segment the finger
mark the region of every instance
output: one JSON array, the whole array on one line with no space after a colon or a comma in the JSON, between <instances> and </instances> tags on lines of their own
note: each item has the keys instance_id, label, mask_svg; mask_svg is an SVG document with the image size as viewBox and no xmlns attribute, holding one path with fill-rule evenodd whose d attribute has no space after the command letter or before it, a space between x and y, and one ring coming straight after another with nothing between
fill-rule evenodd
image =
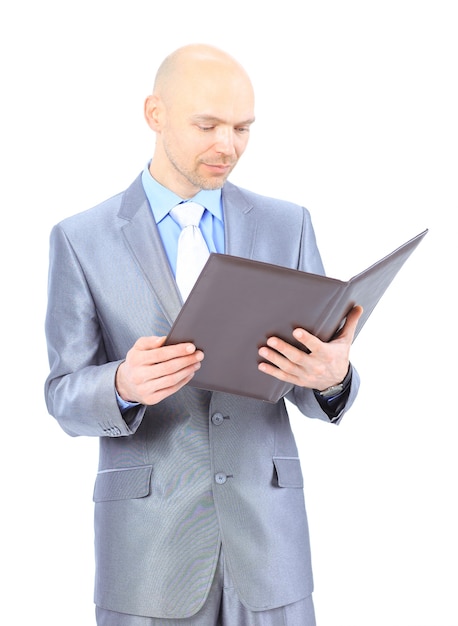
<instances>
[{"instance_id":1,"label":"finger","mask_svg":"<svg viewBox=\"0 0 458 626\"><path fill-rule=\"evenodd\" d=\"M166 336L142 336L135 342L134 347L138 350L143 351L155 349L164 345L166 340Z\"/></svg>"},{"instance_id":2,"label":"finger","mask_svg":"<svg viewBox=\"0 0 458 626\"><path fill-rule=\"evenodd\" d=\"M344 325L340 333L339 332L339 337L343 337L347 338L351 341L353 338L360 318L363 312L363 308L359 305L355 305L348 314Z\"/></svg>"},{"instance_id":3,"label":"finger","mask_svg":"<svg viewBox=\"0 0 458 626\"><path fill-rule=\"evenodd\" d=\"M166 389L184 384L182 381L190 379L201 366L201 362L193 362L185 365L184 364L177 369L173 369L162 375L157 375L151 379L150 383L154 389ZM170 369L170 361L166 365L166 370ZM159 374L158 369L155 373Z\"/></svg>"},{"instance_id":4,"label":"finger","mask_svg":"<svg viewBox=\"0 0 458 626\"><path fill-rule=\"evenodd\" d=\"M191 342L185 342L177 344L172 344L169 346L165 346L166 336L145 336L138 339L134 345L135 348L140 351L144 351L155 350L164 346L168 348L176 348L177 354L185 352L190 353L194 352L196 350L196 346Z\"/></svg>"},{"instance_id":5,"label":"finger","mask_svg":"<svg viewBox=\"0 0 458 626\"><path fill-rule=\"evenodd\" d=\"M302 328L296 328L293 332L293 337L300 343L304 346L304 351L309 354L316 351L322 343L320 339L306 330Z\"/></svg>"},{"instance_id":6,"label":"finger","mask_svg":"<svg viewBox=\"0 0 458 626\"><path fill-rule=\"evenodd\" d=\"M294 382L295 380L292 375L287 373L278 367L266 362L258 363L258 369L262 372L271 376L279 380L287 382Z\"/></svg>"},{"instance_id":7,"label":"finger","mask_svg":"<svg viewBox=\"0 0 458 626\"><path fill-rule=\"evenodd\" d=\"M165 346L166 337L142 337L138 339L133 348L143 354L141 358L145 364L154 364L159 363L183 356L195 354L197 349L193 343L189 342L170 345Z\"/></svg>"},{"instance_id":8,"label":"finger","mask_svg":"<svg viewBox=\"0 0 458 626\"><path fill-rule=\"evenodd\" d=\"M304 356L304 352L296 347L285 341L276 337L270 337L267 341L268 346L274 350L270 352L270 356L273 357L278 353L284 357L289 361L295 363L299 362ZM272 361L272 358L268 359Z\"/></svg>"},{"instance_id":9,"label":"finger","mask_svg":"<svg viewBox=\"0 0 458 626\"><path fill-rule=\"evenodd\" d=\"M168 384L164 380L164 386L156 388L150 390L149 394L144 397L142 404L148 405L152 405L156 404L166 398L177 392L189 382L191 381L193 377L195 372L193 370L191 373L174 384Z\"/></svg>"},{"instance_id":10,"label":"finger","mask_svg":"<svg viewBox=\"0 0 458 626\"><path fill-rule=\"evenodd\" d=\"M185 357L191 357L192 360L198 359L202 360L203 356L203 352L197 349L195 345L191 343L183 343L181 344L169 345L161 347L155 350L152 350L147 353L147 357L150 364L162 363L166 361L171 361Z\"/></svg>"},{"instance_id":11,"label":"finger","mask_svg":"<svg viewBox=\"0 0 458 626\"><path fill-rule=\"evenodd\" d=\"M143 370L148 373L148 377L150 380L159 379L172 375L179 375L181 372L181 376L185 375L187 368L191 368L198 364L199 366L204 357L203 353L200 351L196 351L189 355L182 355L162 361L146 364Z\"/></svg>"},{"instance_id":12,"label":"finger","mask_svg":"<svg viewBox=\"0 0 458 626\"><path fill-rule=\"evenodd\" d=\"M305 357L304 352L297 348L277 338L273 337L268 339L268 344L271 348L264 346L259 349L258 354L263 358L271 363L275 366L281 369L289 372L293 370L296 364L300 364Z\"/></svg>"}]
</instances>

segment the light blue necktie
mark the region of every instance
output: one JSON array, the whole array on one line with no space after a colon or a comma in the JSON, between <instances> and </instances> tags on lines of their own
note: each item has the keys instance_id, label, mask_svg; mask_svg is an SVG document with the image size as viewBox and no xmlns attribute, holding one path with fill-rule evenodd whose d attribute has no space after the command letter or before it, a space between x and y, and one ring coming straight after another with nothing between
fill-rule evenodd
<instances>
[{"instance_id":1,"label":"light blue necktie","mask_svg":"<svg viewBox=\"0 0 458 626\"><path fill-rule=\"evenodd\" d=\"M170 215L178 222L182 229L178 241L178 246L176 272L176 280L184 302L187 298L209 255L209 250L199 227L200 220L204 211L204 207L194 202L185 202L179 204L170 211Z\"/></svg>"}]
</instances>

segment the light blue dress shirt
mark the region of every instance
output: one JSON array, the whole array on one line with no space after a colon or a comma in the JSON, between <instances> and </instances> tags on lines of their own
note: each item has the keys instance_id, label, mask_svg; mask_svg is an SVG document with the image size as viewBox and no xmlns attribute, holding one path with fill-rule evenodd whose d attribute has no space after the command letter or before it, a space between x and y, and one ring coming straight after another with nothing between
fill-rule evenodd
<instances>
[{"instance_id":1,"label":"light blue dress shirt","mask_svg":"<svg viewBox=\"0 0 458 626\"><path fill-rule=\"evenodd\" d=\"M161 237L172 270L175 276L178 241L181 230L179 225L169 213L179 203L188 201L183 199L156 181L149 172L147 165L142 174L142 183ZM199 225L210 252L224 253L224 223L221 188L214 190L200 190L194 197L188 200L203 205L205 209Z\"/></svg>"}]
</instances>

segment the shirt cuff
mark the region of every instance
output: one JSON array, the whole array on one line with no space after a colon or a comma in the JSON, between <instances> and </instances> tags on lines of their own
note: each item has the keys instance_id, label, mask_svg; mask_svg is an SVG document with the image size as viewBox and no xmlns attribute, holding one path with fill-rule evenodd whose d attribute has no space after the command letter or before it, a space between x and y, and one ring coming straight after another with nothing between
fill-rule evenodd
<instances>
[{"instance_id":1,"label":"shirt cuff","mask_svg":"<svg viewBox=\"0 0 458 626\"><path fill-rule=\"evenodd\" d=\"M121 413L124 413L131 408L139 405L139 403L127 401L123 400L115 388L116 398Z\"/></svg>"},{"instance_id":2,"label":"shirt cuff","mask_svg":"<svg viewBox=\"0 0 458 626\"><path fill-rule=\"evenodd\" d=\"M343 382L344 386L341 392L336 395L329 398L324 398L320 395L319 391L315 389L313 390L316 398L322 409L327 414L331 421L336 419L344 408L350 392L352 377L352 366L350 365L347 374Z\"/></svg>"}]
</instances>

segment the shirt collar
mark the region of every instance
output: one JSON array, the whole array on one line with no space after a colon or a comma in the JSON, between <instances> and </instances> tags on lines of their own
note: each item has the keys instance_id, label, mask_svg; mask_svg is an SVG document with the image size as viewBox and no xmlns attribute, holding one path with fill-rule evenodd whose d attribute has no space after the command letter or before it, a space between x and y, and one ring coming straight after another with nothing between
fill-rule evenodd
<instances>
[{"instance_id":1,"label":"shirt collar","mask_svg":"<svg viewBox=\"0 0 458 626\"><path fill-rule=\"evenodd\" d=\"M159 223L170 211L174 207L184 200L178 196L178 195L162 185L153 178L149 170L149 164L147 164L142 174L142 183L156 223ZM200 190L194 197L189 199L198 203L205 207L210 213L223 223L222 199L221 189L214 190Z\"/></svg>"}]
</instances>

